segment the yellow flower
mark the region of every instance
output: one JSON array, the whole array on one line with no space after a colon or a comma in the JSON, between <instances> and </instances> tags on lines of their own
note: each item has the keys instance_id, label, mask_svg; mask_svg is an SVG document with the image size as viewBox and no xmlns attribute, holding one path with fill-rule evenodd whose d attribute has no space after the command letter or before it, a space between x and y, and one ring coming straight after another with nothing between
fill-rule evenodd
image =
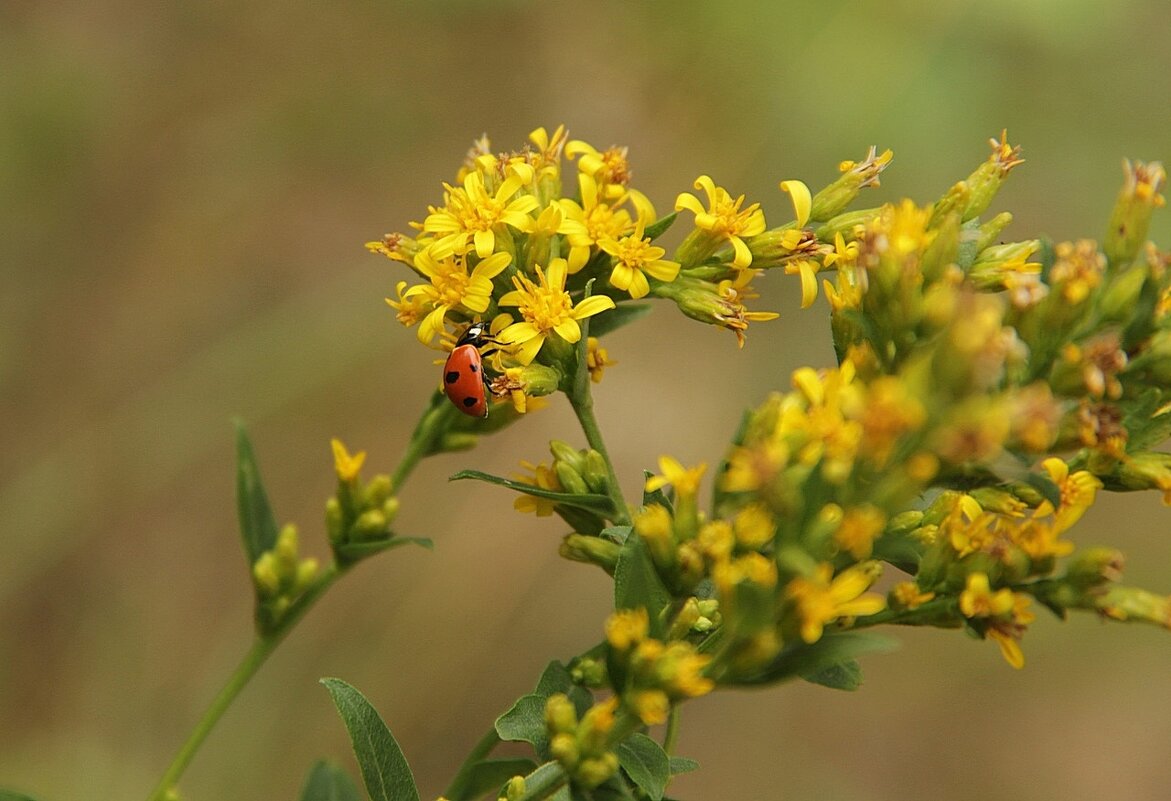
<instances>
[{"instance_id":1,"label":"yellow flower","mask_svg":"<svg viewBox=\"0 0 1171 801\"><path fill-rule=\"evenodd\" d=\"M515 289L499 299L499 306L517 306L524 319L505 328L496 337L501 344L518 346L514 356L523 366L531 363L549 336L555 334L566 342L575 343L581 339L579 320L615 307L613 300L605 296L591 296L573 305L569 293L564 290L567 273L567 265L565 259L553 259L545 273L537 266L537 283L522 275L513 276Z\"/></svg>"},{"instance_id":2,"label":"yellow flower","mask_svg":"<svg viewBox=\"0 0 1171 801\"><path fill-rule=\"evenodd\" d=\"M425 295L417 293L410 296L405 295L404 291L407 286L407 281L399 281L396 286L397 301L391 298L385 298L386 303L392 308L396 310L396 317L400 323L407 327L413 326L426 317L432 310L433 304Z\"/></svg>"},{"instance_id":3,"label":"yellow flower","mask_svg":"<svg viewBox=\"0 0 1171 801\"><path fill-rule=\"evenodd\" d=\"M960 611L968 618L996 617L1005 615L1012 611L1014 605L1013 592L1006 587L994 592L991 590L988 577L985 573L976 572L968 575L965 588L960 595L959 602Z\"/></svg>"},{"instance_id":4,"label":"yellow flower","mask_svg":"<svg viewBox=\"0 0 1171 801\"><path fill-rule=\"evenodd\" d=\"M1068 464L1055 456L1043 461L1042 466L1060 489L1060 507L1056 510L1055 527L1058 533L1066 530L1076 523L1095 501L1097 492L1103 484L1097 477L1086 471L1079 471L1070 475ZM1045 514L1053 509L1046 501L1038 510L1038 514Z\"/></svg>"},{"instance_id":5,"label":"yellow flower","mask_svg":"<svg viewBox=\"0 0 1171 801\"><path fill-rule=\"evenodd\" d=\"M838 547L849 553L856 559L868 558L871 554L874 542L883 531L886 523L886 516L880 509L868 504L846 509L841 523L834 534L834 540Z\"/></svg>"},{"instance_id":6,"label":"yellow flower","mask_svg":"<svg viewBox=\"0 0 1171 801\"><path fill-rule=\"evenodd\" d=\"M598 338L590 336L587 340L587 367L592 383L600 383L605 369L617 363L609 359L607 350L601 347Z\"/></svg>"},{"instance_id":7,"label":"yellow flower","mask_svg":"<svg viewBox=\"0 0 1171 801\"><path fill-rule=\"evenodd\" d=\"M652 244L650 239L644 237L644 220L640 218L631 234L620 239L604 236L598 243L599 247L614 258L614 264L609 281L616 288L629 292L632 298L637 299L647 295L650 288L645 273L661 281L670 282L676 278L681 267L678 262L663 260L666 250Z\"/></svg>"},{"instance_id":8,"label":"yellow flower","mask_svg":"<svg viewBox=\"0 0 1171 801\"><path fill-rule=\"evenodd\" d=\"M933 599L935 592L922 592L914 581L904 581L895 585L889 593L893 604L902 609L912 610Z\"/></svg>"},{"instance_id":9,"label":"yellow flower","mask_svg":"<svg viewBox=\"0 0 1171 801\"><path fill-rule=\"evenodd\" d=\"M685 469L680 462L671 456L664 455L659 457L659 466L663 475L648 477L644 486L647 492L653 492L669 485L674 485L677 495L686 496L695 496L698 491L698 486L707 465L702 463L697 466Z\"/></svg>"},{"instance_id":10,"label":"yellow flower","mask_svg":"<svg viewBox=\"0 0 1171 801\"><path fill-rule=\"evenodd\" d=\"M828 268L836 264L840 270L852 267L856 264L859 252L859 246L856 240L846 243L841 232L836 232L834 240L834 248L832 252L826 254L823 259L823 265Z\"/></svg>"},{"instance_id":11,"label":"yellow flower","mask_svg":"<svg viewBox=\"0 0 1171 801\"><path fill-rule=\"evenodd\" d=\"M635 227L629 212L608 203L600 195L598 183L592 176L580 172L578 176L581 200L581 205L572 200L564 198L559 201L566 216L558 232L565 234L570 250L568 257L568 271L575 274L588 262L592 249L604 239L619 239Z\"/></svg>"},{"instance_id":12,"label":"yellow flower","mask_svg":"<svg viewBox=\"0 0 1171 801\"><path fill-rule=\"evenodd\" d=\"M416 268L432 283L413 286L400 294L401 303L387 302L399 309L399 318L403 317L402 303L410 302L416 305L423 301L434 308L423 320L416 335L421 343L428 344L443 330L446 314L455 307L472 314L481 314L488 309L493 288L492 279L509 265L512 258L510 254L503 252L492 254L475 265L469 275L467 254L452 253L439 257L429 247L415 257Z\"/></svg>"},{"instance_id":13,"label":"yellow flower","mask_svg":"<svg viewBox=\"0 0 1171 801\"><path fill-rule=\"evenodd\" d=\"M442 241L457 251L463 250L470 240L474 243L476 253L482 259L489 257L497 247L495 230L506 224L522 232L530 231L533 223L530 213L538 207L537 199L528 195L514 198L526 181L515 172L504 180L493 196L485 189L482 175L477 171L465 175L462 187L454 187L445 183L445 206L441 208L429 207L429 213L422 225L422 230L442 237Z\"/></svg>"},{"instance_id":14,"label":"yellow flower","mask_svg":"<svg viewBox=\"0 0 1171 801\"><path fill-rule=\"evenodd\" d=\"M605 635L610 646L620 651L627 651L645 640L649 631L649 618L646 608L641 607L633 610L619 610L611 614L605 622Z\"/></svg>"},{"instance_id":15,"label":"yellow flower","mask_svg":"<svg viewBox=\"0 0 1171 801\"><path fill-rule=\"evenodd\" d=\"M717 187L709 176L702 175L695 180L694 188L704 190L709 201L706 210L698 198L689 193L682 193L676 198L675 211L687 209L694 213L697 228L708 231L721 241L725 240L732 246L734 253L732 265L738 268L746 268L752 263L752 255L742 238L758 235L766 229L766 223L759 202L740 210L746 196L742 195L734 199L723 187Z\"/></svg>"},{"instance_id":16,"label":"yellow flower","mask_svg":"<svg viewBox=\"0 0 1171 801\"><path fill-rule=\"evenodd\" d=\"M670 708L670 702L666 694L661 690L642 690L631 694L630 702L632 709L644 725L658 725L666 722Z\"/></svg>"},{"instance_id":17,"label":"yellow flower","mask_svg":"<svg viewBox=\"0 0 1171 801\"><path fill-rule=\"evenodd\" d=\"M366 452L361 451L351 456L343 443L338 438L332 438L331 443L337 475L340 481L349 482L355 480L366 458Z\"/></svg>"},{"instance_id":18,"label":"yellow flower","mask_svg":"<svg viewBox=\"0 0 1171 801\"><path fill-rule=\"evenodd\" d=\"M564 491L553 469L543 463L537 464L522 460L520 466L534 474L530 477L522 474L514 474L514 479L541 489L555 491ZM522 494L514 500L514 509L523 513L534 513L539 517L546 517L552 515L556 503L549 499Z\"/></svg>"},{"instance_id":19,"label":"yellow flower","mask_svg":"<svg viewBox=\"0 0 1171 801\"><path fill-rule=\"evenodd\" d=\"M761 503L753 503L738 511L733 521L733 526L736 542L743 547L753 549L760 549L772 542L775 534L776 526L772 516L765 505Z\"/></svg>"},{"instance_id":20,"label":"yellow flower","mask_svg":"<svg viewBox=\"0 0 1171 801\"><path fill-rule=\"evenodd\" d=\"M832 565L825 563L819 565L813 577L795 577L786 588L786 596L795 602L800 624L800 634L805 643L813 643L821 638L825 624L843 617L865 616L874 614L885 608L885 599L878 594L866 592L880 572L881 566L875 562L866 562L850 567L834 578Z\"/></svg>"}]
</instances>

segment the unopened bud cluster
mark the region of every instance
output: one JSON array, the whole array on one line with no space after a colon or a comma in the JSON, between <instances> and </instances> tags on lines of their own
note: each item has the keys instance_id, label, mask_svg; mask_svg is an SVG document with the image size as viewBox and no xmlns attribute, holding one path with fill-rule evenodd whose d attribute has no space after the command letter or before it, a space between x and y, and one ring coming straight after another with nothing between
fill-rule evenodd
<instances>
[{"instance_id":1,"label":"unopened bud cluster","mask_svg":"<svg viewBox=\"0 0 1171 801\"><path fill-rule=\"evenodd\" d=\"M575 785L587 789L592 789L602 784L617 772L619 764L617 755L613 752L611 739L615 728L615 713L618 707L617 697L596 703L582 715L580 721L573 703L565 694L557 693L548 698L545 708L545 717L549 738L550 755L561 764Z\"/></svg>"},{"instance_id":2,"label":"unopened bud cluster","mask_svg":"<svg viewBox=\"0 0 1171 801\"><path fill-rule=\"evenodd\" d=\"M292 605L313 583L317 576L319 567L318 560L312 557L300 558L298 529L292 524L287 524L279 532L276 543L272 549L262 552L252 566L252 576L257 595L257 624L261 632L268 632L274 629Z\"/></svg>"},{"instance_id":3,"label":"unopened bud cluster","mask_svg":"<svg viewBox=\"0 0 1171 801\"><path fill-rule=\"evenodd\" d=\"M325 508L326 527L331 545L340 564L347 564L374 552L392 537L390 527L399 510L399 499L393 495L389 476L382 474L376 475L368 482L361 481L360 470L365 458L364 452L351 456L340 441L335 439L333 445L338 482L335 495L327 500Z\"/></svg>"}]
</instances>

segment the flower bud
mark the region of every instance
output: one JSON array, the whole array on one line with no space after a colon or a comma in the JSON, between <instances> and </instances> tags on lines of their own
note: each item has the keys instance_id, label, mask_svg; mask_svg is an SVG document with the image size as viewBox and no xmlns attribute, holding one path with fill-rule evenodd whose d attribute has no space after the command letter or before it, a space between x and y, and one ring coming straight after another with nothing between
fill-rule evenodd
<instances>
[{"instance_id":1,"label":"flower bud","mask_svg":"<svg viewBox=\"0 0 1171 801\"><path fill-rule=\"evenodd\" d=\"M345 533L344 515L337 497L331 497L326 500L325 511L325 521L329 542L335 545L344 541Z\"/></svg>"},{"instance_id":2,"label":"flower bud","mask_svg":"<svg viewBox=\"0 0 1171 801\"><path fill-rule=\"evenodd\" d=\"M554 470L558 480L565 491L574 494L589 494L589 488L579 473L569 463L558 461L554 461Z\"/></svg>"},{"instance_id":3,"label":"flower bud","mask_svg":"<svg viewBox=\"0 0 1171 801\"><path fill-rule=\"evenodd\" d=\"M1121 552L1115 549L1103 547L1095 547L1078 552L1071 560L1066 570L1065 581L1080 588L1088 588L1120 580L1124 564L1124 558Z\"/></svg>"},{"instance_id":4,"label":"flower bud","mask_svg":"<svg viewBox=\"0 0 1171 801\"><path fill-rule=\"evenodd\" d=\"M276 559L271 551L262 552L253 565L252 574L254 583L261 597L275 597L280 591L281 579L276 567Z\"/></svg>"},{"instance_id":5,"label":"flower bud","mask_svg":"<svg viewBox=\"0 0 1171 801\"><path fill-rule=\"evenodd\" d=\"M548 697L545 706L545 718L547 726L552 733L571 733L575 731L577 726L577 717L574 705L564 693L556 693Z\"/></svg>"},{"instance_id":6,"label":"flower bud","mask_svg":"<svg viewBox=\"0 0 1171 801\"><path fill-rule=\"evenodd\" d=\"M1123 161L1125 179L1111 216L1103 248L1112 267L1133 261L1146 240L1153 209L1164 204L1163 196L1159 192L1167 176L1160 162Z\"/></svg>"},{"instance_id":7,"label":"flower bud","mask_svg":"<svg viewBox=\"0 0 1171 801\"><path fill-rule=\"evenodd\" d=\"M551 440L549 444L551 454L556 462L562 462L567 464L576 472L581 473L585 467L585 456L583 452L576 449L564 441L558 440Z\"/></svg>"},{"instance_id":8,"label":"flower bud","mask_svg":"<svg viewBox=\"0 0 1171 801\"><path fill-rule=\"evenodd\" d=\"M978 216L986 210L997 193L1004 179L1012 169L1024 162L1020 157L1020 148L1011 146L1006 141L1007 132L1003 131L1000 139L989 139L994 153L968 177L967 182L970 194L968 203L962 217L965 222Z\"/></svg>"},{"instance_id":9,"label":"flower bud","mask_svg":"<svg viewBox=\"0 0 1171 801\"><path fill-rule=\"evenodd\" d=\"M366 486L362 494L363 506L368 507L382 505L390 495L391 491L391 482L389 476L385 474L378 474L373 477Z\"/></svg>"},{"instance_id":10,"label":"flower bud","mask_svg":"<svg viewBox=\"0 0 1171 801\"><path fill-rule=\"evenodd\" d=\"M386 537L388 525L385 515L380 510L372 509L364 512L360 515L352 528L353 539L357 541L379 539Z\"/></svg>"},{"instance_id":11,"label":"flower bud","mask_svg":"<svg viewBox=\"0 0 1171 801\"><path fill-rule=\"evenodd\" d=\"M824 221L842 213L849 204L853 202L862 188L880 186L879 176L888 165L893 157L893 152L888 149L876 157L876 147L872 146L863 160L859 162L846 161L840 164L841 176L831 184L821 190L813 197L810 212L810 219L814 221Z\"/></svg>"},{"instance_id":12,"label":"flower bud","mask_svg":"<svg viewBox=\"0 0 1171 801\"><path fill-rule=\"evenodd\" d=\"M620 546L616 543L600 537L573 533L566 536L562 541L559 552L562 557L575 561L595 564L612 574L616 566L620 550Z\"/></svg>"},{"instance_id":13,"label":"flower bud","mask_svg":"<svg viewBox=\"0 0 1171 801\"><path fill-rule=\"evenodd\" d=\"M585 466L582 475L591 491L600 494L606 494L609 490L609 471L605 460L601 453L590 448L585 454Z\"/></svg>"}]
</instances>

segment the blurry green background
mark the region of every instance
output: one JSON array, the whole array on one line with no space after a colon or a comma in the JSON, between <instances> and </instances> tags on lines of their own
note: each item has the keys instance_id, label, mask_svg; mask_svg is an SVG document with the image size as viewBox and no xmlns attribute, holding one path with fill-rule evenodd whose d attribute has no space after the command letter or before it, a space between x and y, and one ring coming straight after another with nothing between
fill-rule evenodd
<instances>
[{"instance_id":1,"label":"blurry green background","mask_svg":"<svg viewBox=\"0 0 1171 801\"><path fill-rule=\"evenodd\" d=\"M422 218L474 138L487 130L498 149L518 146L532 127L562 123L598 147L628 143L638 185L663 209L702 172L764 204L774 221L789 215L776 181L800 177L817 188L871 144L894 148L895 162L869 200L935 197L987 156L986 139L1006 127L1027 156L993 208L1017 214L1006 236L1099 237L1121 177L1121 157L1171 160L1171 23L1164 0L927 2L417 3L173 3L10 0L0 6L0 449L0 782L45 799L142 799L250 639L250 594L232 509L232 415L248 420L279 517L300 522L307 545L321 554L321 502L332 490L329 437L369 451L369 467L390 469L437 377L431 359L382 303L404 270L364 252L362 243ZM515 515L505 491L444 479L464 466L509 474L520 459L540 460L551 436L583 444L562 402L467 454L428 460L406 486L400 530L435 538L435 553L405 548L363 565L326 597L231 709L182 781L185 799L293 799L313 758L328 754L352 767L348 744L318 676L343 676L373 699L403 745L426 798L433 798L492 718L532 685L544 663L596 642L610 600L604 575L555 556L562 526ZM1061 626L1043 611L1024 643L1029 665L1013 672L994 647L954 632L904 631L902 651L866 660L867 684L855 695L800 685L704 698L685 707L680 752L704 765L674 788L682 799L1162 799L1171 783L1171 635L1079 618ZM741 412L803 363L830 363L824 305L800 312L796 279L770 275L758 307L783 311L780 321L754 327L742 352L729 334L686 322L670 307L607 340L617 365L597 390L598 412L630 494L662 451L689 462L718 460ZM1131 556L1130 581L1171 591L1171 513L1153 495L1109 499L1087 517L1077 541L1117 543ZM1169 244L1171 214L1161 213L1152 236Z\"/></svg>"}]
</instances>

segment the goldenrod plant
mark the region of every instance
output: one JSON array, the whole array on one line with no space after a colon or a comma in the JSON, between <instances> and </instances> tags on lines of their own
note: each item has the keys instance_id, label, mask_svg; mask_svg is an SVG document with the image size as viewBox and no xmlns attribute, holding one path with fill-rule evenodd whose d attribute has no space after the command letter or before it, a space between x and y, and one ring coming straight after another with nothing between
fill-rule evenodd
<instances>
[{"instance_id":1,"label":"goldenrod plant","mask_svg":"<svg viewBox=\"0 0 1171 801\"><path fill-rule=\"evenodd\" d=\"M998 189L1023 158L1004 134L991 140L991 157L933 202L854 207L892 163L893 153L872 148L816 194L798 179L778 182L782 211L770 211L701 174L664 215L633 185L626 148L599 149L558 129L537 129L519 150L498 152L482 137L419 220L366 246L400 270L389 307L443 367L397 468L364 480L365 454L332 442L338 490L324 505L330 564L299 557L297 528L276 523L244 428L238 428L238 507L256 598L256 641L148 798L175 799L181 773L223 712L268 656L332 583L369 556L406 544L431 544L394 530L403 482L423 457L464 450L564 395L582 428L548 444L549 459L518 453L523 472L507 478L464 468L453 478L486 481L516 493L516 510L558 520L561 556L602 570L613 579L614 612L583 638L595 643L574 656L556 654L531 691L493 721L439 797L447 801L667 799L672 778L699 765L675 750L683 703L725 689L802 680L846 691L860 685L862 656L894 645L878 627L926 626L990 640L1014 669L1026 665L1026 635L1039 616L1089 612L1105 620L1171 626L1171 597L1123 583L1123 555L1111 546L1079 542L1076 524L1101 493L1157 489L1171 505L1171 455L1160 449L1171 434L1171 255L1146 240L1151 214L1163 204L1164 170L1158 162L1125 162L1123 184L1101 241L1005 240L1012 216L991 211ZM739 419L725 421L732 440L712 471L665 456L643 476L641 497L626 498L595 415L591 388L614 363L604 344L607 335L661 305L730 332L742 348L751 328L778 316L754 307L754 284L774 273L798 278L803 308L824 297L837 364L799 368ZM367 791L375 801L414 801L421 796L401 751L379 715L355 688L332 677L323 681L348 728ZM324 761L311 769L303 800L358 799L357 785L343 770ZM529 756L496 756L504 742L526 743ZM456 397L486 403L487 416L472 415ZM674 252L658 243L673 228ZM622 365L636 367L639 353L626 352Z\"/></svg>"}]
</instances>

